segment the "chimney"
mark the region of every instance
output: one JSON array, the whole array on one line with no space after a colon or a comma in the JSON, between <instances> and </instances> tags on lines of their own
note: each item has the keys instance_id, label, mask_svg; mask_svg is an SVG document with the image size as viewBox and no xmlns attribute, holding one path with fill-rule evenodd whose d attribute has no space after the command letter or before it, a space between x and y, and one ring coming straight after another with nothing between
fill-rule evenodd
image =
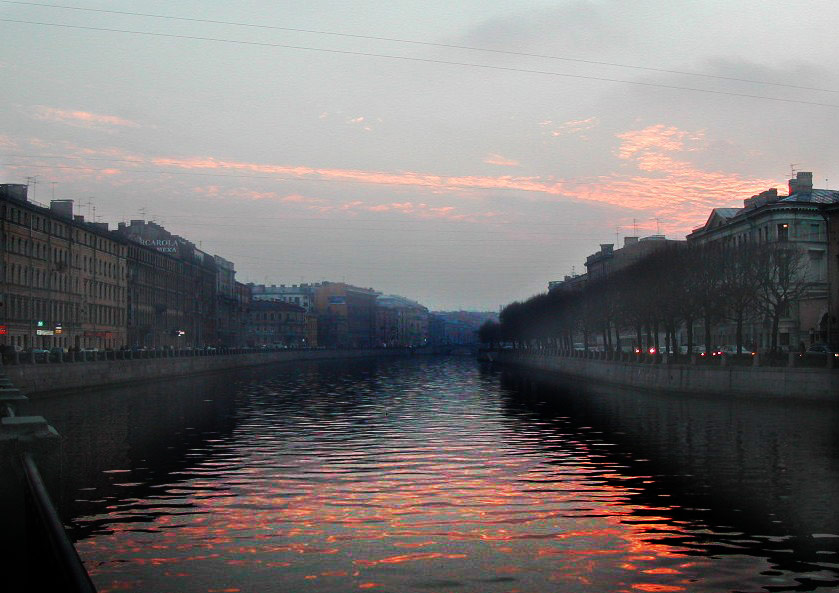
<instances>
[{"instance_id":1,"label":"chimney","mask_svg":"<svg viewBox=\"0 0 839 593\"><path fill-rule=\"evenodd\" d=\"M78 223L84 223L85 221L84 216L82 215L74 215L73 220Z\"/></svg>"},{"instance_id":2,"label":"chimney","mask_svg":"<svg viewBox=\"0 0 839 593\"><path fill-rule=\"evenodd\" d=\"M613 251L614 244L600 244L601 252L602 254L612 253Z\"/></svg>"},{"instance_id":3,"label":"chimney","mask_svg":"<svg viewBox=\"0 0 839 593\"><path fill-rule=\"evenodd\" d=\"M789 179L789 195L799 192L809 192L813 189L812 172L805 172L801 171L796 173L796 179Z\"/></svg>"},{"instance_id":4,"label":"chimney","mask_svg":"<svg viewBox=\"0 0 839 593\"><path fill-rule=\"evenodd\" d=\"M50 203L50 211L57 216L70 220L73 220L73 200L52 200Z\"/></svg>"},{"instance_id":5,"label":"chimney","mask_svg":"<svg viewBox=\"0 0 839 593\"><path fill-rule=\"evenodd\" d=\"M624 239L624 247L631 245L637 244L639 240L640 239L636 236L626 236Z\"/></svg>"},{"instance_id":6,"label":"chimney","mask_svg":"<svg viewBox=\"0 0 839 593\"><path fill-rule=\"evenodd\" d=\"M0 184L0 198L8 199L23 202L27 201L28 186L24 184Z\"/></svg>"}]
</instances>

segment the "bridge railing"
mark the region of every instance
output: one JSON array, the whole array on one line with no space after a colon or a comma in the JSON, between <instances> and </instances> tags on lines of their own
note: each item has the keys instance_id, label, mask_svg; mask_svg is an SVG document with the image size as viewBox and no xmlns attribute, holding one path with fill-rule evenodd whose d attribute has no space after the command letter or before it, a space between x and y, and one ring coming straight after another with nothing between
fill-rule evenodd
<instances>
[{"instance_id":1,"label":"bridge railing","mask_svg":"<svg viewBox=\"0 0 839 593\"><path fill-rule=\"evenodd\" d=\"M59 439L58 433L40 416L21 416L17 414L18 405L28 400L11 383L5 375L0 374L0 469L4 478L0 487L1 508L4 515L0 519L4 526L0 535L0 543L4 549L4 591L12 592L37 590L66 591L74 593L95 593L96 589L67 534L36 462L36 457L50 453Z\"/></svg>"}]
</instances>

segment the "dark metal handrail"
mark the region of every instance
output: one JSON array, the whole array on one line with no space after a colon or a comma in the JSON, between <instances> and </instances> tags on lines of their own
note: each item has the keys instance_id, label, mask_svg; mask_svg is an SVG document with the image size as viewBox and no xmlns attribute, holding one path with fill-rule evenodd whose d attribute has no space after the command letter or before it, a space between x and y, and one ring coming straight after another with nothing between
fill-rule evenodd
<instances>
[{"instance_id":1,"label":"dark metal handrail","mask_svg":"<svg viewBox=\"0 0 839 593\"><path fill-rule=\"evenodd\" d=\"M52 551L67 579L69 585L73 587L73 591L81 593L96 593L96 589L89 576L65 530L56 510L52 503L45 485L36 464L30 453L25 452L20 456L27 484L38 515L44 527Z\"/></svg>"}]
</instances>

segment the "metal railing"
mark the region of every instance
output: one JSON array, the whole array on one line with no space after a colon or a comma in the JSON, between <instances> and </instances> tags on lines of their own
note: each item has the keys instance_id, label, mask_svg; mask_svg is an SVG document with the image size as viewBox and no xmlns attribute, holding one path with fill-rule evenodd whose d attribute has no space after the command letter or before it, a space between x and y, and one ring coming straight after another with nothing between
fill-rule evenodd
<instances>
[{"instance_id":1,"label":"metal railing","mask_svg":"<svg viewBox=\"0 0 839 593\"><path fill-rule=\"evenodd\" d=\"M95 593L96 589L91 580L76 550L68 536L53 504L35 461L30 453L25 452L20 455L27 486L27 496L32 503L40 523L41 531L46 536L54 563L58 566L64 578L62 580L71 591L82 593Z\"/></svg>"},{"instance_id":2,"label":"metal railing","mask_svg":"<svg viewBox=\"0 0 839 593\"><path fill-rule=\"evenodd\" d=\"M11 465L19 464L23 479L16 479L9 475L2 487L15 489L18 495L11 498L23 501L23 509L5 508L6 513L21 512L26 518L20 524L22 533L5 533L5 537L27 543L25 560L31 570L25 571L26 566L16 566L17 576L11 579L10 591L14 591L16 580L21 586L21 590L29 590L28 584L21 583L24 574L29 574L29 579L38 580L38 589L60 590L75 593L95 593L96 589L63 525L31 450L39 446L43 440L57 438L57 434L40 416L17 416L15 404L27 400L10 383L5 375L1 374L3 392L0 396L0 417L2 421L0 428L0 441Z\"/></svg>"}]
</instances>

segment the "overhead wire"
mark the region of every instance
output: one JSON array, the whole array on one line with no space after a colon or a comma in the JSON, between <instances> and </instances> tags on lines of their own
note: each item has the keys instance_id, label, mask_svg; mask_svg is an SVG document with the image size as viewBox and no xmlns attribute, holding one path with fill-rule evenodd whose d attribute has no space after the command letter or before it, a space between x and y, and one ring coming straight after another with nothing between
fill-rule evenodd
<instances>
[{"instance_id":1,"label":"overhead wire","mask_svg":"<svg viewBox=\"0 0 839 593\"><path fill-rule=\"evenodd\" d=\"M266 47L365 57L372 57L399 61L445 65L500 71L541 75L591 81L619 83L645 87L666 89L771 101L834 108L839 108L838 104L736 92L631 80L524 68L447 60L358 51L344 50L297 45L177 34L88 26L4 18L0 18L0 22L4 22L80 30L116 33L163 38L168 38L261 47Z\"/></svg>"},{"instance_id":2,"label":"overhead wire","mask_svg":"<svg viewBox=\"0 0 839 593\"><path fill-rule=\"evenodd\" d=\"M839 93L839 90L790 84L697 72L579 58L465 45L380 36L262 24L150 13L63 5L15 0L0 0L1 3L36 7L140 17L251 28L369 40L451 49L561 61L591 65L605 66L645 71L747 83L829 93Z\"/></svg>"}]
</instances>

